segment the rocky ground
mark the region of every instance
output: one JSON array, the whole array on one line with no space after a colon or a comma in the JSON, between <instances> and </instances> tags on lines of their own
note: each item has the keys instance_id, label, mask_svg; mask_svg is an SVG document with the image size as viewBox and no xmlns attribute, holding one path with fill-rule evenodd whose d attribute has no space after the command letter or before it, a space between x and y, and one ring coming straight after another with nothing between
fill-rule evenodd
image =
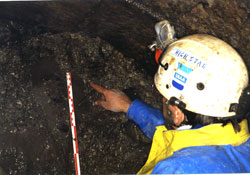
<instances>
[{"instance_id":1,"label":"rocky ground","mask_svg":"<svg viewBox=\"0 0 250 175\"><path fill-rule=\"evenodd\" d=\"M66 83L66 72L71 72L72 76L78 138L81 167L83 174L107 174L136 173L145 162L150 148L151 143L132 122L127 120L125 114L106 111L99 107L93 105L93 102L101 96L89 86L90 82L97 83L107 88L116 88L122 90L129 95L131 99L138 98L157 108L161 108L161 96L154 87L153 76L157 67L152 54L147 47L155 37L154 24L162 18L167 18L175 26L177 35L179 37L195 33L208 33L223 39L236 48L250 67L249 51L250 7L247 0L217 1L213 0L181 1L176 0L168 1L146 1L142 4L137 1L99 1L53 3L2 3L0 9L0 133L0 174L32 175L39 174L74 174L73 146L72 145Z\"/></svg>"},{"instance_id":2,"label":"rocky ground","mask_svg":"<svg viewBox=\"0 0 250 175\"><path fill-rule=\"evenodd\" d=\"M1 48L1 87L1 119L0 163L4 170L10 174L73 174L74 161L69 120L69 112L67 100L66 77L66 72L72 73L74 95L81 167L83 173L89 174L114 173L136 173L145 161L150 147L150 142L133 123L126 119L125 114L108 112L92 104L99 96L89 85L90 81L100 84L107 88L115 88L123 90L133 99L139 98L148 103L160 108L159 104L161 97L154 87L153 79L137 70L134 62L124 56L109 44L99 38L90 38L85 33L42 34L24 41L19 45L5 46Z\"/></svg>"}]
</instances>

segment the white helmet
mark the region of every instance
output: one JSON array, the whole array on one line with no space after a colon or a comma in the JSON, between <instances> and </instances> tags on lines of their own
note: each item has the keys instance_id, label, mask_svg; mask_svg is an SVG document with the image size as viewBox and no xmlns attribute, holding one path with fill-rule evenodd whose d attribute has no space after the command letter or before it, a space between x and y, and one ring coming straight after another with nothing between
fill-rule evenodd
<instances>
[{"instance_id":1,"label":"white helmet","mask_svg":"<svg viewBox=\"0 0 250 175\"><path fill-rule=\"evenodd\" d=\"M240 55L229 45L223 41L210 35L201 34L197 34L182 38L168 46L161 56L160 63L161 65L156 73L154 81L157 88L163 96L169 100L173 97L177 98L180 103L185 104L185 109L195 113L201 114L214 117L225 117L234 116L236 113L234 107L234 105L239 103L239 99L244 89L248 84L248 74L247 69Z\"/></svg>"}]
</instances>

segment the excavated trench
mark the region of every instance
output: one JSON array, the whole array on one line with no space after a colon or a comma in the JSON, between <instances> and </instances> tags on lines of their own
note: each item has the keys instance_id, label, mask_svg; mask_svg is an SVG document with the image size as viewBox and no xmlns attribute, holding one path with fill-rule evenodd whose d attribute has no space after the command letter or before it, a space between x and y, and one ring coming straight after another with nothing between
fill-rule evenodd
<instances>
[{"instance_id":1,"label":"excavated trench","mask_svg":"<svg viewBox=\"0 0 250 175\"><path fill-rule=\"evenodd\" d=\"M98 0L100 1L55 2L2 2L0 8L0 87L0 175L5 174L31 175L40 174L74 174L74 167L73 150L67 97L66 72L71 72L72 78L81 170L83 174L129 174L136 173L146 161L152 141L145 137L134 123L127 120L125 114L110 112L93 105L94 101L100 97L89 85L90 82L95 82L107 88L114 88L122 90L132 99L138 98L157 108L161 108L161 96L154 87L153 76L157 68L153 53L148 49L148 45L155 39L154 24L160 20L167 19L175 26L177 37L198 33L206 33L219 37L233 46L242 56L249 68L250 64L249 50L250 50L249 36L250 24L250 3L246 0L193 0L189 1L173 0L167 2L163 0L151 1L124 1Z\"/></svg>"}]
</instances>

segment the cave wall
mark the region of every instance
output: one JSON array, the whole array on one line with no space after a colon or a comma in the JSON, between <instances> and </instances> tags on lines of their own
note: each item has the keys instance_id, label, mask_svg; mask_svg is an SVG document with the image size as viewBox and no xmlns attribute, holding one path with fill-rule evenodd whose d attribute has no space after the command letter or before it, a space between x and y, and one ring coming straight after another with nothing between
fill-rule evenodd
<instances>
[{"instance_id":1,"label":"cave wall","mask_svg":"<svg viewBox=\"0 0 250 175\"><path fill-rule=\"evenodd\" d=\"M250 64L250 58L249 54L250 44L250 2L246 0L195 0L187 1L177 0L169 1L159 0L157 1L148 1L147 6L157 10L156 11L168 19L175 26L177 37L182 37L187 35L199 33L206 34L210 34L219 38L227 42L238 51L245 61L249 70Z\"/></svg>"},{"instance_id":2,"label":"cave wall","mask_svg":"<svg viewBox=\"0 0 250 175\"><path fill-rule=\"evenodd\" d=\"M154 24L163 19L168 19L175 28L177 37L180 38L187 35L198 33L204 33L216 36L227 42L235 48L242 56L249 68L250 66L249 50L250 48L249 36L250 24L250 2L246 0L192 0L188 1L178 0L172 0L168 1L162 0L147 0L142 2L138 0L115 1L113 0L98 0L94 1L75 1L53 2L30 2L20 3L16 2L6 3L2 3L0 10L1 23L9 26L1 30L0 41L2 43L9 39L16 40L16 38L22 39L30 36L49 32L54 33L59 33L63 31L85 31L91 36L98 36L112 44L119 50L125 54L138 62L138 67L147 71L152 77L157 66L154 62L153 57L153 53L149 52L148 46L155 38Z\"/></svg>"},{"instance_id":3,"label":"cave wall","mask_svg":"<svg viewBox=\"0 0 250 175\"><path fill-rule=\"evenodd\" d=\"M105 0L87 1L42 2L2 2L0 8L0 119L0 175L2 169L10 174L74 174L74 164L68 114L68 108L64 76L66 71L71 71L73 76L73 85L77 115L77 125L79 141L81 165L83 172L89 174L136 173L146 160L150 146L150 141L142 135L136 126L128 122L124 114L108 112L91 104L100 96L89 87L89 82L93 81L109 88L125 89L127 92L134 88L137 92L132 94L137 95L145 102L157 108L161 108L161 97L155 88L152 77L157 69L157 65L154 60L154 54L147 47L155 38L154 24L160 20L167 19L175 26L177 38L196 33L206 33L219 37L233 46L242 56L249 69L250 65L249 51L250 47L249 40L249 19L250 3L246 0L173 0L141 1L137 0L117 1Z\"/></svg>"}]
</instances>

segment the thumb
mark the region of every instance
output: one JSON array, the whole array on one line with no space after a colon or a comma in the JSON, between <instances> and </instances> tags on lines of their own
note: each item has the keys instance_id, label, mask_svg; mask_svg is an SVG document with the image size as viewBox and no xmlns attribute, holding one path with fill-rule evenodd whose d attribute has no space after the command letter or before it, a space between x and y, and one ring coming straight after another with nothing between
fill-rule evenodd
<instances>
[{"instance_id":1,"label":"thumb","mask_svg":"<svg viewBox=\"0 0 250 175\"><path fill-rule=\"evenodd\" d=\"M97 101L96 100L94 104L102 107L106 109L107 109L107 105L106 101L100 100Z\"/></svg>"}]
</instances>

